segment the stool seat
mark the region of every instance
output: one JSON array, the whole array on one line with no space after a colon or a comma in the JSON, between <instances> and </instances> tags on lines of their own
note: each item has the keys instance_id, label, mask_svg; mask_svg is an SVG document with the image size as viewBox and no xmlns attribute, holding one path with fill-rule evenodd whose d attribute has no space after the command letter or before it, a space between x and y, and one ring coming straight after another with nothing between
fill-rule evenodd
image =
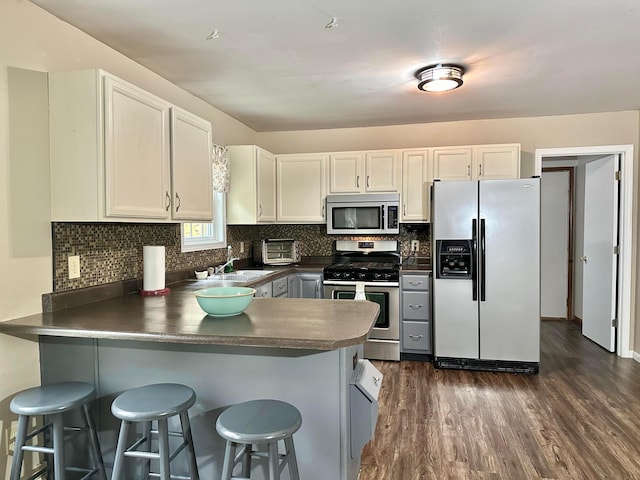
<instances>
[{"instance_id":1,"label":"stool seat","mask_svg":"<svg viewBox=\"0 0 640 480\"><path fill-rule=\"evenodd\" d=\"M301 426L302 418L298 409L292 405L282 401L270 399L260 399L244 402L227 408L218 418L216 422L216 429L219 435L226 440L225 452L222 469L222 480L246 480L251 477L252 457L262 457L268 460L268 480L280 480L280 474L284 468L289 467L290 480L299 480L299 475L293 440L293 435ZM278 445L280 440L284 441L285 454L279 454ZM233 471L239 463L242 468L239 476L234 476ZM267 451L254 450L254 445L261 445L266 446ZM239 447L240 451L236 452Z\"/></svg>"},{"instance_id":2,"label":"stool seat","mask_svg":"<svg viewBox=\"0 0 640 480\"><path fill-rule=\"evenodd\" d=\"M83 473L82 480L95 476L101 480L106 480L106 474L96 430L90 410L90 404L97 396L96 389L92 384L81 382L62 382L31 388L18 393L10 402L10 410L18 416L18 424L11 470L10 480L20 480L24 457L24 452L37 452L47 455L47 464L28 478L43 478L67 479L68 472ZM86 435L88 452L91 459L91 466L67 466L64 446L79 435ZM76 410L80 412L81 425L67 425L66 412ZM30 430L32 416L42 416L45 420L43 425Z\"/></svg>"},{"instance_id":3,"label":"stool seat","mask_svg":"<svg viewBox=\"0 0 640 480\"><path fill-rule=\"evenodd\" d=\"M134 388L121 393L112 403L111 410L115 417L122 420L113 465L112 480L123 480L130 477L130 472L125 472L124 462L127 457L142 460L143 478L158 477L162 480L179 479L199 480L199 475L188 413L188 409L196 402L196 395L194 390L185 385L170 383L159 383ZM171 462L184 449L190 477L171 473ZM179 416L181 431L169 431L169 418ZM136 424L141 430L141 436L131 443L129 437L129 432ZM171 452L169 437L181 437L181 443ZM159 472L151 472L151 459L158 462ZM157 448L152 452L152 444L157 444ZM155 422L157 429L151 428Z\"/></svg>"},{"instance_id":4,"label":"stool seat","mask_svg":"<svg viewBox=\"0 0 640 480\"><path fill-rule=\"evenodd\" d=\"M278 441L292 435L298 430L302 422L302 417L297 408L292 405L282 401L267 399L249 401L232 406L225 410L217 419L216 428L219 434L227 440L240 443L254 443Z\"/></svg>"},{"instance_id":5,"label":"stool seat","mask_svg":"<svg viewBox=\"0 0 640 480\"><path fill-rule=\"evenodd\" d=\"M60 383L30 388L20 393L13 398L10 403L10 410L19 415L27 415L31 416L40 415L46 415L68 411L79 407L96 398L96 391L93 385L82 382L62 382Z\"/></svg>"},{"instance_id":6,"label":"stool seat","mask_svg":"<svg viewBox=\"0 0 640 480\"><path fill-rule=\"evenodd\" d=\"M185 411L195 403L196 397L195 392L190 388L184 385L168 383L148 385L128 390L119 395L114 401L111 408L113 414L120 419L135 422L148 421L171 417Z\"/></svg>"}]
</instances>

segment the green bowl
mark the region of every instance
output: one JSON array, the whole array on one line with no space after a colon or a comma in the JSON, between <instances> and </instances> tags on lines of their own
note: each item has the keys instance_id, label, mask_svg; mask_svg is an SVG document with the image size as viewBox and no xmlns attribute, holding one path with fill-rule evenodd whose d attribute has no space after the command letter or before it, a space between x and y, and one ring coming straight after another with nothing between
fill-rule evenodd
<instances>
[{"instance_id":1,"label":"green bowl","mask_svg":"<svg viewBox=\"0 0 640 480\"><path fill-rule=\"evenodd\" d=\"M252 288L244 287L212 287L195 291L196 298L201 308L208 314L212 316L221 317L231 316L239 314L246 309L254 297L256 291Z\"/></svg>"}]
</instances>

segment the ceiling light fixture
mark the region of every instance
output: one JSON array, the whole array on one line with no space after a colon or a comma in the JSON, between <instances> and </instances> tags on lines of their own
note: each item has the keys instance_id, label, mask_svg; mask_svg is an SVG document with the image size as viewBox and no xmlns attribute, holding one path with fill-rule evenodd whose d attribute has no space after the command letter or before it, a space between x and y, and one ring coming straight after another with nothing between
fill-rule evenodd
<instances>
[{"instance_id":1,"label":"ceiling light fixture","mask_svg":"<svg viewBox=\"0 0 640 480\"><path fill-rule=\"evenodd\" d=\"M419 80L418 89L430 92L439 92L452 90L460 87L463 83L463 75L465 71L463 67L453 64L439 64L426 67L417 71L414 76Z\"/></svg>"}]
</instances>

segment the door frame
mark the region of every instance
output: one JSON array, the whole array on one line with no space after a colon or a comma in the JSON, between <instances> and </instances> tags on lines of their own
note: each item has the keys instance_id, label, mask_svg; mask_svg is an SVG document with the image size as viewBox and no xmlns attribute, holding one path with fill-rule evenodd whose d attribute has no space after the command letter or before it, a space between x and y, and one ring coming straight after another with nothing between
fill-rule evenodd
<instances>
[{"instance_id":1,"label":"door frame","mask_svg":"<svg viewBox=\"0 0 640 480\"><path fill-rule=\"evenodd\" d=\"M566 319L569 321L577 322L577 318L574 316L573 301L573 268L574 230L573 226L574 216L574 181L575 167L562 166L560 167L546 167L542 168L542 172L562 172L567 171L569 175L568 181L569 185L568 214L568 246L567 259L568 263L567 280L567 302Z\"/></svg>"},{"instance_id":2,"label":"door frame","mask_svg":"<svg viewBox=\"0 0 640 480\"><path fill-rule=\"evenodd\" d=\"M592 155L620 155L620 167L621 171L619 208L620 212L619 227L619 266L617 278L618 288L617 303L618 321L616 345L616 354L621 357L632 358L631 339L632 322L631 309L633 291L632 284L633 235L632 234L633 218L632 214L633 200L634 156L634 150L633 145L611 145L607 146L594 146L535 149L534 175L541 175L543 158Z\"/></svg>"}]
</instances>

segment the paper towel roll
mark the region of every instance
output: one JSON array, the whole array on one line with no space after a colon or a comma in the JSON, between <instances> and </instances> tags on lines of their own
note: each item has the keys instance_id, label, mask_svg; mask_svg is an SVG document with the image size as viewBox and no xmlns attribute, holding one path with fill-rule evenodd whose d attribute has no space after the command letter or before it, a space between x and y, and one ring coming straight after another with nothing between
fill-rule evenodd
<instances>
[{"instance_id":1,"label":"paper towel roll","mask_svg":"<svg viewBox=\"0 0 640 480\"><path fill-rule=\"evenodd\" d=\"M165 246L143 246L143 291L153 291L165 289Z\"/></svg>"},{"instance_id":2,"label":"paper towel roll","mask_svg":"<svg viewBox=\"0 0 640 480\"><path fill-rule=\"evenodd\" d=\"M365 284L362 282L356 282L356 289L355 300L366 300L365 288Z\"/></svg>"}]
</instances>

